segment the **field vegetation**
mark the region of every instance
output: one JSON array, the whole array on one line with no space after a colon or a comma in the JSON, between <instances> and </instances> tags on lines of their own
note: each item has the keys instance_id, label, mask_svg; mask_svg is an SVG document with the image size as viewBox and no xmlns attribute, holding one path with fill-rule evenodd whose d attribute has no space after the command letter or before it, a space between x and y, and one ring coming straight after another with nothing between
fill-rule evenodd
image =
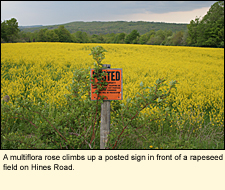
<instances>
[{"instance_id":1,"label":"field vegetation","mask_svg":"<svg viewBox=\"0 0 225 190\"><path fill-rule=\"evenodd\" d=\"M123 68L123 100L111 101L111 131L106 148L125 149L224 149L224 49L216 48L178 47L125 44L98 44L106 50L105 57L102 61L103 64L111 64L111 68ZM96 44L51 43L16 43L12 44L1 44L1 149L99 149L100 136L99 134L101 101L90 101L90 68L94 68L93 60L90 54L92 49Z\"/></svg>"}]
</instances>

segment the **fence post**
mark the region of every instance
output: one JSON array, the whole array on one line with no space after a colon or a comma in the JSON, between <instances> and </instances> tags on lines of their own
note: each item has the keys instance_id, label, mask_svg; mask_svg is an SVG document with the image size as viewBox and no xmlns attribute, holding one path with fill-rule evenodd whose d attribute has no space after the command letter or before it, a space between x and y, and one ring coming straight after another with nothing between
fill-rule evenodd
<instances>
[{"instance_id":1,"label":"fence post","mask_svg":"<svg viewBox=\"0 0 225 190\"><path fill-rule=\"evenodd\" d=\"M103 100L103 103L101 105L101 118L100 135L100 149L105 149L105 145L107 142L107 137L110 131L110 100ZM108 64L103 64L103 68L109 68L112 66Z\"/></svg>"}]
</instances>

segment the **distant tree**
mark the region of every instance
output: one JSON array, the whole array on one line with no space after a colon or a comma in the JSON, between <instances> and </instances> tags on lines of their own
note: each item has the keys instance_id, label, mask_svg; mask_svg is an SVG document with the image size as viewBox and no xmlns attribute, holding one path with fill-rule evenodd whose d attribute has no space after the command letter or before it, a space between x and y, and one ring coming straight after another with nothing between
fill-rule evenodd
<instances>
[{"instance_id":1,"label":"distant tree","mask_svg":"<svg viewBox=\"0 0 225 190\"><path fill-rule=\"evenodd\" d=\"M146 43L150 45L162 45L166 44L167 38L168 36L172 35L171 33L173 32L169 30L161 30L161 29L155 32L154 30L152 30L150 31L148 39Z\"/></svg>"},{"instance_id":2,"label":"distant tree","mask_svg":"<svg viewBox=\"0 0 225 190\"><path fill-rule=\"evenodd\" d=\"M39 30L39 31L37 35L37 41L40 42L47 42L47 38L45 32L46 34L47 29L43 29Z\"/></svg>"},{"instance_id":3,"label":"distant tree","mask_svg":"<svg viewBox=\"0 0 225 190\"><path fill-rule=\"evenodd\" d=\"M31 33L29 32L25 33L24 31L20 31L18 34L20 40L22 41L29 42L31 38L30 39Z\"/></svg>"},{"instance_id":4,"label":"distant tree","mask_svg":"<svg viewBox=\"0 0 225 190\"><path fill-rule=\"evenodd\" d=\"M35 32L31 33L31 38L34 43L36 41L37 43L37 37L38 39L37 35L38 37L38 31L33 31Z\"/></svg>"},{"instance_id":5,"label":"distant tree","mask_svg":"<svg viewBox=\"0 0 225 190\"><path fill-rule=\"evenodd\" d=\"M105 34L105 43L115 43L115 38L119 35L114 33L108 33L110 34Z\"/></svg>"},{"instance_id":6,"label":"distant tree","mask_svg":"<svg viewBox=\"0 0 225 190\"><path fill-rule=\"evenodd\" d=\"M47 43L48 42L58 42L59 41L59 37L58 36L54 31L55 30L47 30L45 33Z\"/></svg>"},{"instance_id":7,"label":"distant tree","mask_svg":"<svg viewBox=\"0 0 225 190\"><path fill-rule=\"evenodd\" d=\"M197 37L199 36L199 32L198 28L200 23L200 18L196 17L194 22L194 20L191 20L189 25L187 25L188 31L187 44L190 45L195 45L193 46L197 45Z\"/></svg>"},{"instance_id":8,"label":"distant tree","mask_svg":"<svg viewBox=\"0 0 225 190\"><path fill-rule=\"evenodd\" d=\"M155 30L150 30L150 31L140 36L139 43L142 44L147 44L147 43L149 40L152 34L153 36L155 34Z\"/></svg>"},{"instance_id":9,"label":"distant tree","mask_svg":"<svg viewBox=\"0 0 225 190\"><path fill-rule=\"evenodd\" d=\"M72 34L73 42L78 43L86 43L90 42L88 34L85 32L78 31Z\"/></svg>"},{"instance_id":10,"label":"distant tree","mask_svg":"<svg viewBox=\"0 0 225 190\"><path fill-rule=\"evenodd\" d=\"M82 43L83 41L83 36L81 31L77 31L74 35L76 39L77 44L78 43Z\"/></svg>"},{"instance_id":11,"label":"distant tree","mask_svg":"<svg viewBox=\"0 0 225 190\"><path fill-rule=\"evenodd\" d=\"M88 35L96 34L98 35L102 33L103 34L108 34L113 33L117 34L122 33L129 34L133 29L138 30L139 34L142 35L149 31L154 29L156 31L160 30L171 29L172 31L173 32L187 29L187 24L164 23L150 22L127 22L125 21L121 22L117 21L115 22L77 22L69 23L64 25L67 30L71 33L75 33L77 31L87 32ZM25 27L20 29L26 32L33 32L37 30L39 30L44 27L43 26L35 26L37 27L32 27L27 28ZM54 29L58 28L58 25L51 25L49 26L45 26L45 28L49 29Z\"/></svg>"},{"instance_id":12,"label":"distant tree","mask_svg":"<svg viewBox=\"0 0 225 190\"><path fill-rule=\"evenodd\" d=\"M160 44L162 44L166 37L166 33L162 30L161 29L156 32L156 36L158 36L161 42Z\"/></svg>"},{"instance_id":13,"label":"distant tree","mask_svg":"<svg viewBox=\"0 0 225 190\"><path fill-rule=\"evenodd\" d=\"M85 32L82 33L83 43L90 43L90 39L89 35Z\"/></svg>"},{"instance_id":14,"label":"distant tree","mask_svg":"<svg viewBox=\"0 0 225 190\"><path fill-rule=\"evenodd\" d=\"M54 31L58 36L59 38L59 42L71 42L72 40L70 32L63 26L65 25L60 25L57 30L56 28Z\"/></svg>"},{"instance_id":15,"label":"distant tree","mask_svg":"<svg viewBox=\"0 0 225 190\"><path fill-rule=\"evenodd\" d=\"M124 43L125 38L126 34L122 32L123 33L119 33L117 36L116 42L114 43Z\"/></svg>"},{"instance_id":16,"label":"distant tree","mask_svg":"<svg viewBox=\"0 0 225 190\"><path fill-rule=\"evenodd\" d=\"M71 37L71 41L75 43L77 43L77 40L74 32L73 34L72 32Z\"/></svg>"},{"instance_id":17,"label":"distant tree","mask_svg":"<svg viewBox=\"0 0 225 190\"><path fill-rule=\"evenodd\" d=\"M91 43L98 43L98 35L94 34L91 36Z\"/></svg>"},{"instance_id":18,"label":"distant tree","mask_svg":"<svg viewBox=\"0 0 225 190\"><path fill-rule=\"evenodd\" d=\"M169 33L173 33L171 31L163 30L159 29L161 30L159 30L155 32L151 32L148 39L147 43L153 45L164 45L166 43L167 37L167 36L172 35ZM153 33L154 35L154 36L152 35Z\"/></svg>"},{"instance_id":19,"label":"distant tree","mask_svg":"<svg viewBox=\"0 0 225 190\"><path fill-rule=\"evenodd\" d=\"M150 36L146 33L142 35L141 34L139 41L140 44L146 44L149 39Z\"/></svg>"},{"instance_id":20,"label":"distant tree","mask_svg":"<svg viewBox=\"0 0 225 190\"><path fill-rule=\"evenodd\" d=\"M171 46L172 44L172 40L173 34L172 36L168 36L166 40L166 43L163 45L167 45Z\"/></svg>"},{"instance_id":21,"label":"distant tree","mask_svg":"<svg viewBox=\"0 0 225 190\"><path fill-rule=\"evenodd\" d=\"M165 45L167 44L168 37L172 36L173 34L174 33L170 30L165 29L163 32L163 36L164 35L162 43L160 44Z\"/></svg>"},{"instance_id":22,"label":"distant tree","mask_svg":"<svg viewBox=\"0 0 225 190\"><path fill-rule=\"evenodd\" d=\"M12 42L19 37L18 33L19 33L18 23L16 19L14 18L10 18L12 19L4 21L2 22L1 20L1 37L4 41L9 42L11 41Z\"/></svg>"},{"instance_id":23,"label":"distant tree","mask_svg":"<svg viewBox=\"0 0 225 190\"><path fill-rule=\"evenodd\" d=\"M182 45L183 33L185 32L181 31L179 31L175 33L174 34L172 37L171 42L172 40L172 45L177 46L178 46Z\"/></svg>"},{"instance_id":24,"label":"distant tree","mask_svg":"<svg viewBox=\"0 0 225 190\"><path fill-rule=\"evenodd\" d=\"M172 36L173 32L170 30L166 30L168 29L164 30L165 35L166 37L171 36Z\"/></svg>"},{"instance_id":25,"label":"distant tree","mask_svg":"<svg viewBox=\"0 0 225 190\"><path fill-rule=\"evenodd\" d=\"M155 34L156 35L152 34L154 35L151 35L149 40L148 40L147 44L152 45L160 45L162 43L162 39L159 37L161 36L159 36Z\"/></svg>"},{"instance_id":26,"label":"distant tree","mask_svg":"<svg viewBox=\"0 0 225 190\"><path fill-rule=\"evenodd\" d=\"M98 38L98 43L104 43L105 42L104 35L103 34L99 34L97 38Z\"/></svg>"},{"instance_id":27,"label":"distant tree","mask_svg":"<svg viewBox=\"0 0 225 190\"><path fill-rule=\"evenodd\" d=\"M120 33L116 34L111 42L114 43L119 43L119 34Z\"/></svg>"},{"instance_id":28,"label":"distant tree","mask_svg":"<svg viewBox=\"0 0 225 190\"><path fill-rule=\"evenodd\" d=\"M138 30L134 30L128 35L127 35L124 41L126 42L124 43L130 44L135 43L137 39L140 35L137 31Z\"/></svg>"},{"instance_id":29,"label":"distant tree","mask_svg":"<svg viewBox=\"0 0 225 190\"><path fill-rule=\"evenodd\" d=\"M183 32L183 36L181 41L181 45L186 46L187 44L188 31L187 30Z\"/></svg>"}]
</instances>

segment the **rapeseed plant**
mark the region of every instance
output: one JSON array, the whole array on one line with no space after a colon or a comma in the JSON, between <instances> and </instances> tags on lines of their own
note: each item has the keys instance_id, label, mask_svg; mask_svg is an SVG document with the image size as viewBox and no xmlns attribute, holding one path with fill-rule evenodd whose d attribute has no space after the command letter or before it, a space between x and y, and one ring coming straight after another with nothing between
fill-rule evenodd
<instances>
[{"instance_id":1,"label":"rapeseed plant","mask_svg":"<svg viewBox=\"0 0 225 190\"><path fill-rule=\"evenodd\" d=\"M123 68L123 100L120 102L126 106L128 97L134 97L138 91L141 82L147 86L153 86L157 78L163 77L168 81L175 79L179 82L176 90L171 91L171 95L166 103L161 109L165 109L171 104L171 112L175 112L179 122L177 130L188 126L185 122L185 118L190 121L189 126L194 125L201 126L208 114L208 121L213 125L224 126L224 49L216 48L180 47L122 44L101 44L102 47L107 50L106 59L101 62L104 64L111 64L111 68ZM4 102L12 105L16 103L16 98L28 98L33 101L36 106L41 101L43 106L47 103L56 105L56 108L68 104L64 95L70 93L70 90L66 88L71 82L73 74L76 69L93 67L92 57L89 56L90 50L98 44L53 43L10 43L8 44L1 44L1 100L6 95L10 96L10 101ZM151 105L140 112L143 114L159 116L160 111ZM159 126L165 122L164 120L156 120L155 123ZM189 131L196 132L197 128L188 128ZM83 94L82 99L84 100L87 96ZM170 126L171 131L174 126ZM183 122L180 118L184 119Z\"/></svg>"}]
</instances>

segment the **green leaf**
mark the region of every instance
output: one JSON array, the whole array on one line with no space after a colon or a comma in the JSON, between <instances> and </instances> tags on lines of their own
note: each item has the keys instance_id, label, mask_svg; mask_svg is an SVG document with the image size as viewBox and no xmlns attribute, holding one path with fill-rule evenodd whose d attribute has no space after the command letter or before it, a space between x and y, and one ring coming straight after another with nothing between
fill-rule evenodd
<instances>
[{"instance_id":1,"label":"green leaf","mask_svg":"<svg viewBox=\"0 0 225 190\"><path fill-rule=\"evenodd\" d=\"M165 111L169 111L170 109L171 108L167 107L166 106Z\"/></svg>"},{"instance_id":2,"label":"green leaf","mask_svg":"<svg viewBox=\"0 0 225 190\"><path fill-rule=\"evenodd\" d=\"M157 102L161 102L163 100L159 97L157 100Z\"/></svg>"}]
</instances>

